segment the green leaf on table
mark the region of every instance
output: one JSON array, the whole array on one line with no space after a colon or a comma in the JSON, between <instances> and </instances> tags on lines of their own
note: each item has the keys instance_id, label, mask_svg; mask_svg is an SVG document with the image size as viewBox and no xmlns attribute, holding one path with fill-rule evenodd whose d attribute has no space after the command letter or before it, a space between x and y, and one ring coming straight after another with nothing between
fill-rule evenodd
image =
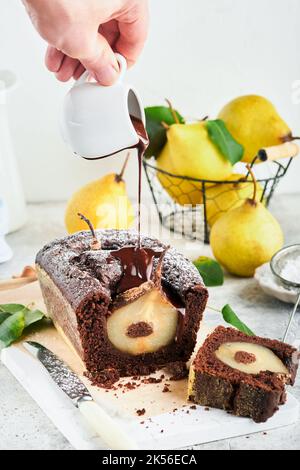
<instances>
[{"instance_id":1,"label":"green leaf on table","mask_svg":"<svg viewBox=\"0 0 300 470\"><path fill-rule=\"evenodd\" d=\"M2 312L0 310L0 325L11 315L10 313Z\"/></svg>"},{"instance_id":2,"label":"green leaf on table","mask_svg":"<svg viewBox=\"0 0 300 470\"><path fill-rule=\"evenodd\" d=\"M226 159L233 165L242 160L244 153L244 147L236 141L227 128L225 124L222 120L210 120L206 122L207 130L211 140Z\"/></svg>"},{"instance_id":3,"label":"green leaf on table","mask_svg":"<svg viewBox=\"0 0 300 470\"><path fill-rule=\"evenodd\" d=\"M33 308L31 310L30 306L26 306L19 304L0 304L0 349L8 346L15 341L20 338L25 328L43 319L44 317L44 313L37 309Z\"/></svg>"},{"instance_id":4,"label":"green leaf on table","mask_svg":"<svg viewBox=\"0 0 300 470\"><path fill-rule=\"evenodd\" d=\"M44 313L37 309L33 310L28 310L27 308L28 311L24 313L25 321L25 327L27 327L32 324L37 322L43 319L45 315L44 314Z\"/></svg>"},{"instance_id":5,"label":"green leaf on table","mask_svg":"<svg viewBox=\"0 0 300 470\"><path fill-rule=\"evenodd\" d=\"M16 313L23 312L21 313L25 313L27 309L29 311L24 305L18 304L1 304L0 307L0 325L10 316Z\"/></svg>"},{"instance_id":6,"label":"green leaf on table","mask_svg":"<svg viewBox=\"0 0 300 470\"><path fill-rule=\"evenodd\" d=\"M24 305L19 304L15 304L11 303L13 304L0 304L0 312L4 312L6 313L13 314L22 311L26 308Z\"/></svg>"},{"instance_id":7,"label":"green leaf on table","mask_svg":"<svg viewBox=\"0 0 300 470\"><path fill-rule=\"evenodd\" d=\"M223 307L222 312L223 317L226 322L231 325L238 329L240 331L248 335L249 336L255 336L255 334L240 320L236 314L228 304Z\"/></svg>"},{"instance_id":8,"label":"green leaf on table","mask_svg":"<svg viewBox=\"0 0 300 470\"><path fill-rule=\"evenodd\" d=\"M0 326L0 350L3 348L8 346L19 338L22 334L25 327L25 317L23 312L18 312L10 315Z\"/></svg>"},{"instance_id":9,"label":"green leaf on table","mask_svg":"<svg viewBox=\"0 0 300 470\"><path fill-rule=\"evenodd\" d=\"M199 257L194 263L199 272L203 279L204 283L207 287L214 287L223 285L224 281L224 273L222 268L218 262L213 259L206 257Z\"/></svg>"},{"instance_id":10,"label":"green leaf on table","mask_svg":"<svg viewBox=\"0 0 300 470\"><path fill-rule=\"evenodd\" d=\"M161 106L151 107L145 108L146 122L146 127L150 142L149 146L145 154L147 158L153 157L157 158L167 141L167 132L162 123L169 125L169 126L176 123L174 115L172 111L169 107ZM185 122L183 117L176 111L175 112L179 123L184 124Z\"/></svg>"}]
</instances>

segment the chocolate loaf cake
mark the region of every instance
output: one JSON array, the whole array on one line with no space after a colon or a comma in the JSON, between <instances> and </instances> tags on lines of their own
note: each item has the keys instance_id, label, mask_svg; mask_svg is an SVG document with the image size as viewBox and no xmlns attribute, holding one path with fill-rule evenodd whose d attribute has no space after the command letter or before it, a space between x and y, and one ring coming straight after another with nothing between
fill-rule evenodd
<instances>
[{"instance_id":1,"label":"chocolate loaf cake","mask_svg":"<svg viewBox=\"0 0 300 470\"><path fill-rule=\"evenodd\" d=\"M99 230L95 232L101 249L96 249L90 232L81 232L53 242L45 246L37 255L36 262L38 276L48 313L56 326L78 353L86 366L88 375L95 384L105 385L121 376L148 374L170 363L187 361L195 347L197 333L207 301L208 293L196 268L186 259L174 249L169 249L158 240L142 236L141 243L145 257L153 260L150 272L147 264L147 279L140 278L136 274L134 287L126 290L127 272L130 268L131 275L135 267L123 263L128 250L134 250L138 243L138 235L133 231Z\"/></svg>"},{"instance_id":2,"label":"chocolate loaf cake","mask_svg":"<svg viewBox=\"0 0 300 470\"><path fill-rule=\"evenodd\" d=\"M198 352L190 370L189 383L189 399L200 405L227 410L238 416L249 417L258 423L267 421L286 400L285 384L294 384L299 362L299 353L293 347L278 341L247 335L237 330L220 326L209 336Z\"/></svg>"}]
</instances>

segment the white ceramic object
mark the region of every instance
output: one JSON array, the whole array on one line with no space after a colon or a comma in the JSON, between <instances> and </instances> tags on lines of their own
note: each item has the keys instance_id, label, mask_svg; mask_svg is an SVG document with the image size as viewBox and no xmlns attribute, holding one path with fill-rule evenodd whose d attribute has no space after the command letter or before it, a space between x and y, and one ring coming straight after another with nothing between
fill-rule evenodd
<instances>
[{"instance_id":1,"label":"white ceramic object","mask_svg":"<svg viewBox=\"0 0 300 470\"><path fill-rule=\"evenodd\" d=\"M0 263L3 263L8 261L12 258L13 254L12 250L11 249L7 243L5 239L5 236L8 230L8 220L7 209L5 203L0 198Z\"/></svg>"},{"instance_id":2,"label":"white ceramic object","mask_svg":"<svg viewBox=\"0 0 300 470\"><path fill-rule=\"evenodd\" d=\"M289 289L284 287L276 278L272 272L269 263L267 263L257 269L254 276L260 286L265 293L278 299L283 302L291 304L295 304L299 293L297 289Z\"/></svg>"},{"instance_id":3,"label":"white ceramic object","mask_svg":"<svg viewBox=\"0 0 300 470\"><path fill-rule=\"evenodd\" d=\"M17 230L25 224L26 220L26 209L24 196L15 158L7 117L7 93L15 87L17 83L16 77L11 71L0 71L0 196L4 201L7 207L8 213L8 226L7 230L9 233Z\"/></svg>"},{"instance_id":4,"label":"white ceramic object","mask_svg":"<svg viewBox=\"0 0 300 470\"><path fill-rule=\"evenodd\" d=\"M73 152L85 158L92 159L101 158L115 153L121 150L137 145L139 139L131 121L130 115L138 118L145 123L145 114L140 100L134 89L123 80L127 69L127 62L123 56L115 54L120 65L120 75L118 80L112 87L102 86L93 81L88 81L89 75L87 71L74 85L65 98L63 110L62 132L65 142L71 146Z\"/></svg>"}]
</instances>

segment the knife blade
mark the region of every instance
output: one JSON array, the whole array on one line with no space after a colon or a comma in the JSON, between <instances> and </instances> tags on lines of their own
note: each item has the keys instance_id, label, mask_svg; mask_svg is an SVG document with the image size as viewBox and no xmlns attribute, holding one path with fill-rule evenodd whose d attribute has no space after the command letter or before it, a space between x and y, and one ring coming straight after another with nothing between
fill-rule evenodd
<instances>
[{"instance_id":1,"label":"knife blade","mask_svg":"<svg viewBox=\"0 0 300 470\"><path fill-rule=\"evenodd\" d=\"M72 401L94 430L103 440L107 444L110 449L119 450L138 450L137 444L107 412L95 402L87 388L80 378L60 359L51 351L44 346L36 342L28 341L23 343L24 348L42 364L47 371L54 382Z\"/></svg>"},{"instance_id":2,"label":"knife blade","mask_svg":"<svg viewBox=\"0 0 300 470\"><path fill-rule=\"evenodd\" d=\"M26 350L39 360L46 369L53 380L66 395L72 400L74 405L78 407L78 402L82 399L86 399L90 398L92 400L90 393L86 387L77 375L61 360L51 351L37 342L28 341L23 344Z\"/></svg>"}]
</instances>

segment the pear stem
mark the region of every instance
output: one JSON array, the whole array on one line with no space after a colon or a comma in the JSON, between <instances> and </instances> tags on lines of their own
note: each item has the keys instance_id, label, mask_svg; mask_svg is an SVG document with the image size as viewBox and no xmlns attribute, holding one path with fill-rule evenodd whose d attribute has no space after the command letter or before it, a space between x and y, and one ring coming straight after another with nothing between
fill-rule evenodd
<instances>
[{"instance_id":1,"label":"pear stem","mask_svg":"<svg viewBox=\"0 0 300 470\"><path fill-rule=\"evenodd\" d=\"M167 246L165 250L161 253L156 269L153 280L155 285L159 288L161 287L162 273L163 263L166 253L169 251L170 247L171 246Z\"/></svg>"},{"instance_id":2,"label":"pear stem","mask_svg":"<svg viewBox=\"0 0 300 470\"><path fill-rule=\"evenodd\" d=\"M253 182L254 188L253 196L252 197L251 202L254 204L256 204L257 188L257 180L253 171L252 167L248 164L247 163L246 167L251 176Z\"/></svg>"},{"instance_id":3,"label":"pear stem","mask_svg":"<svg viewBox=\"0 0 300 470\"><path fill-rule=\"evenodd\" d=\"M293 136L292 132L291 134L290 132L289 134L281 138L281 141L284 143L292 142L296 140L300 140L300 137L298 136Z\"/></svg>"},{"instance_id":4,"label":"pear stem","mask_svg":"<svg viewBox=\"0 0 300 470\"><path fill-rule=\"evenodd\" d=\"M122 168L121 171L116 177L117 182L121 182L122 180L127 167L130 156L130 152L128 152Z\"/></svg>"},{"instance_id":5,"label":"pear stem","mask_svg":"<svg viewBox=\"0 0 300 470\"><path fill-rule=\"evenodd\" d=\"M165 99L168 105L173 116L174 120L176 124L180 124L180 123L177 113L174 108L172 104L169 99L165 98L167 99Z\"/></svg>"},{"instance_id":6,"label":"pear stem","mask_svg":"<svg viewBox=\"0 0 300 470\"><path fill-rule=\"evenodd\" d=\"M162 121L161 123L165 130L169 130L170 128L170 127L166 122Z\"/></svg>"},{"instance_id":7,"label":"pear stem","mask_svg":"<svg viewBox=\"0 0 300 470\"><path fill-rule=\"evenodd\" d=\"M84 221L88 226L91 232L93 240L92 239L91 245L91 249L93 250L97 250L101 249L101 244L97 238L93 225L90 220L86 218L83 214L79 213L77 214L80 218L80 219Z\"/></svg>"}]
</instances>

